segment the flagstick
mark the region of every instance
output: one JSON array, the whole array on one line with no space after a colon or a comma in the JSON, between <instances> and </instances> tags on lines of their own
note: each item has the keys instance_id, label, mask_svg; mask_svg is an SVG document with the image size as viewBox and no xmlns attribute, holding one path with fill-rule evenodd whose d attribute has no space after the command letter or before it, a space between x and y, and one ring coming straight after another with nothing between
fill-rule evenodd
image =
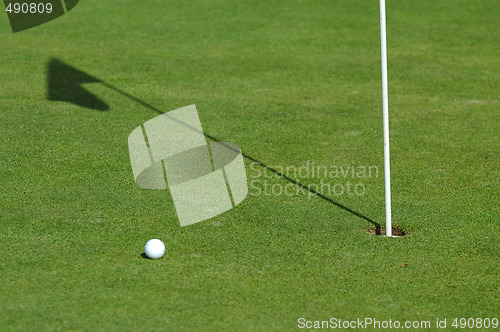
<instances>
[{"instance_id":1,"label":"flagstick","mask_svg":"<svg viewBox=\"0 0 500 332\"><path fill-rule=\"evenodd\" d=\"M387 55L386 32L386 21L385 0L379 0L380 8L380 22L381 44L381 59L382 81L383 114L383 131L384 153L384 169L385 191L385 201L386 223L386 237L392 237L391 205L390 176L390 163L389 140L389 125L388 102L388 90L387 67Z\"/></svg>"}]
</instances>

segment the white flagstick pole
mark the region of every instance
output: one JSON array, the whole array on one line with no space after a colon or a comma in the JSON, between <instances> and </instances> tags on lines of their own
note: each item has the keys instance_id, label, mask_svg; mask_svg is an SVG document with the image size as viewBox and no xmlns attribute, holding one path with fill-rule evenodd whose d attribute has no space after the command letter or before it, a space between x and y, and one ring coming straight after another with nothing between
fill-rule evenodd
<instances>
[{"instance_id":1,"label":"white flagstick pole","mask_svg":"<svg viewBox=\"0 0 500 332\"><path fill-rule=\"evenodd\" d=\"M386 33L386 19L385 0L379 0L380 8L380 22L381 44L381 59L382 81L383 114L383 131L384 153L384 169L385 191L385 201L386 223L386 237L392 237L391 205L390 176L390 163L389 140L389 125L388 102L388 90L387 67L387 56Z\"/></svg>"}]
</instances>

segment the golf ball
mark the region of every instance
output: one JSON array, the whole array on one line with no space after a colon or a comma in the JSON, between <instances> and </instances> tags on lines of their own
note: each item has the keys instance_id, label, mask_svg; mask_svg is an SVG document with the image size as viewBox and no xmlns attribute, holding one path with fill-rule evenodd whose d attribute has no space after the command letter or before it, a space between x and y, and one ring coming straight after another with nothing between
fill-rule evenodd
<instances>
[{"instance_id":1,"label":"golf ball","mask_svg":"<svg viewBox=\"0 0 500 332\"><path fill-rule=\"evenodd\" d=\"M157 239L150 239L146 244L144 249L147 257L153 259L158 259L162 257L164 255L165 251L165 246L163 242L161 240Z\"/></svg>"}]
</instances>

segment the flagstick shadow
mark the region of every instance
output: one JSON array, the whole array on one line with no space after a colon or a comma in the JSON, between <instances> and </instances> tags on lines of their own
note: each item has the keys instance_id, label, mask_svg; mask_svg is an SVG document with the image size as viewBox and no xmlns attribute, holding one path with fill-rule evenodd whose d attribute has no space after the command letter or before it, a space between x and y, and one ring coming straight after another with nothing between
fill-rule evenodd
<instances>
[{"instance_id":1,"label":"flagstick shadow","mask_svg":"<svg viewBox=\"0 0 500 332\"><path fill-rule=\"evenodd\" d=\"M151 110L164 115L177 122L198 132L199 130L179 120L172 117L150 104L141 100L130 94L117 88L110 84L72 67L56 59L52 59L49 64L48 83L48 100L57 100L71 102L80 106L92 109L101 110L108 110L109 106L79 85L85 83L97 82L131 100ZM280 177L331 204L349 213L370 223L376 227L376 230L380 230L381 225L368 217L344 205L333 200L307 185L289 177L285 174L242 152L243 157L255 163ZM207 138L215 142L224 143L217 138L211 135L201 132ZM233 149L229 144L228 148Z\"/></svg>"},{"instance_id":2,"label":"flagstick shadow","mask_svg":"<svg viewBox=\"0 0 500 332\"><path fill-rule=\"evenodd\" d=\"M380 229L380 224L360 213L342 204L337 202L315 190L309 186L301 183L298 181L289 177L285 174L242 152L242 156L247 159L270 171L280 177L290 182L314 195L335 206L370 223L376 227L376 229ZM132 95L113 86L108 83L101 81L102 84L112 90L130 99L147 108L160 114L168 115L152 105L137 98ZM213 141L223 143L219 139L206 133L203 133L204 136ZM190 128L195 131L199 131L198 129L190 126L175 118L169 117L169 118L182 124Z\"/></svg>"}]
</instances>

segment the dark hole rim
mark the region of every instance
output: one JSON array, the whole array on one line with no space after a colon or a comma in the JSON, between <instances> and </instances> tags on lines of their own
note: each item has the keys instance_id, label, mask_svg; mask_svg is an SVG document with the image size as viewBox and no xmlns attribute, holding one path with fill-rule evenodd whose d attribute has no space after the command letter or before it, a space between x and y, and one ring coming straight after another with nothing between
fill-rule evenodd
<instances>
[{"instance_id":1,"label":"dark hole rim","mask_svg":"<svg viewBox=\"0 0 500 332\"><path fill-rule=\"evenodd\" d=\"M376 226L378 227L371 228L367 230L368 233L372 235L381 236L385 236L386 234L386 230L385 226ZM401 237L407 235L409 232L402 229L401 227L397 226L393 226L392 229L392 236L396 236Z\"/></svg>"}]
</instances>

